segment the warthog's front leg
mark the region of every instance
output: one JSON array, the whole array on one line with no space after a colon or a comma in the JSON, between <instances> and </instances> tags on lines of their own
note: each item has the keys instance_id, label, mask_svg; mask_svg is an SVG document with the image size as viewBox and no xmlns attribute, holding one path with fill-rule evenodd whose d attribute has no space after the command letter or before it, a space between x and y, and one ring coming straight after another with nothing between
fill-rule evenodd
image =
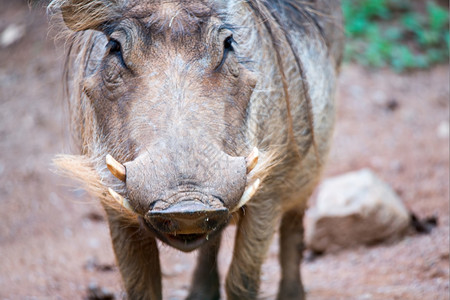
<instances>
[{"instance_id":1,"label":"warthog's front leg","mask_svg":"<svg viewBox=\"0 0 450 300\"><path fill-rule=\"evenodd\" d=\"M282 277L280 282L277 300L299 300L305 297L301 279L300 271L299 267L302 259L303 247L303 210L292 210L284 214L282 218L280 230L280 251L279 256L282 272Z\"/></svg>"},{"instance_id":2,"label":"warthog's front leg","mask_svg":"<svg viewBox=\"0 0 450 300\"><path fill-rule=\"evenodd\" d=\"M275 231L280 215L277 204L272 201L254 201L246 208L238 226L236 238L234 254L227 278L226 283L226 289L229 300L243 300L241 299L251 300L257 298L260 282L261 268Z\"/></svg>"},{"instance_id":3,"label":"warthog's front leg","mask_svg":"<svg viewBox=\"0 0 450 300\"><path fill-rule=\"evenodd\" d=\"M161 273L158 248L155 238L149 235L145 230L141 229L139 222L137 218L133 220L122 215L121 212L110 209L106 209L108 216L109 225L114 249L127 294L130 300L142 299L143 300L162 300Z\"/></svg>"},{"instance_id":4,"label":"warthog's front leg","mask_svg":"<svg viewBox=\"0 0 450 300\"><path fill-rule=\"evenodd\" d=\"M217 259L220 243L221 236L220 235L216 237L209 243L205 245L200 249L196 267L192 281L189 295L186 300L216 300L220 299L220 286L218 270Z\"/></svg>"}]
</instances>

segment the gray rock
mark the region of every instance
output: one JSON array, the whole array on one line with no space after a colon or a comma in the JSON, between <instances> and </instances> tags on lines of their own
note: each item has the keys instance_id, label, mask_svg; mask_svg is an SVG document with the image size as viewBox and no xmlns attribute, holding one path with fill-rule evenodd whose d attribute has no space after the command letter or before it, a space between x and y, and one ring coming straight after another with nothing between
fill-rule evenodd
<instances>
[{"instance_id":1,"label":"gray rock","mask_svg":"<svg viewBox=\"0 0 450 300\"><path fill-rule=\"evenodd\" d=\"M323 252L363 244L367 245L389 240L393 240L403 235L408 227L410 220L409 212L394 191L371 171L365 169L326 180L319 186L317 201L306 213L305 241L309 249L318 252Z\"/></svg>"}]
</instances>

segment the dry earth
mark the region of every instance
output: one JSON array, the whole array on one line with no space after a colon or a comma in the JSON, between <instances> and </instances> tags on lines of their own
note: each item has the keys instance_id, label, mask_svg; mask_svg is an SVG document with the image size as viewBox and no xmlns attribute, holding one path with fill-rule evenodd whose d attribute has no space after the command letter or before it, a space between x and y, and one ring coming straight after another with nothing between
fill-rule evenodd
<instances>
[{"instance_id":1,"label":"dry earth","mask_svg":"<svg viewBox=\"0 0 450 300\"><path fill-rule=\"evenodd\" d=\"M100 204L80 190L73 188L73 182L52 174L51 159L55 153L68 152L64 103L61 94L61 77L64 54L63 43L57 47L48 33L47 19L42 11L29 11L28 7L18 1L0 1L0 33L12 24L24 25L25 37L0 52L0 299L83 299L87 294L88 286L96 284L107 289L120 298L122 289L109 238L108 230ZM338 121L335 132L333 147L325 177L367 167L372 169L395 188L409 208L421 217L437 215L439 226L428 235L409 235L397 243L358 248L325 255L311 262L303 262L302 272L309 299L449 299L449 69L447 65L416 73L399 75L387 70L371 71L352 65L344 65L338 95ZM184 299L197 253L184 254L161 245L165 299ZM264 267L262 294L264 299L274 299L279 273L277 259L278 247L275 239ZM226 231L220 258L221 273L223 278L231 258L234 228Z\"/></svg>"}]
</instances>

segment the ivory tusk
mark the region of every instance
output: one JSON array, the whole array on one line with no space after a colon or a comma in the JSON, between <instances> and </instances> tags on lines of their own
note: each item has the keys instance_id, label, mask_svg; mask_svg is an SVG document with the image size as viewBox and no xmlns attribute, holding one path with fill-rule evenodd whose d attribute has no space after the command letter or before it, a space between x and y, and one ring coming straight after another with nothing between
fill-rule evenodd
<instances>
[{"instance_id":1,"label":"ivory tusk","mask_svg":"<svg viewBox=\"0 0 450 300\"><path fill-rule=\"evenodd\" d=\"M247 174L251 172L257 164L259 156L259 152L257 148L255 147L254 147L250 154L247 156L246 161Z\"/></svg>"},{"instance_id":2,"label":"ivory tusk","mask_svg":"<svg viewBox=\"0 0 450 300\"><path fill-rule=\"evenodd\" d=\"M127 199L123 197L112 189L110 188L108 188L108 191L113 198L121 205L128 210L134 213L134 209L131 206L128 200Z\"/></svg>"},{"instance_id":3,"label":"ivory tusk","mask_svg":"<svg viewBox=\"0 0 450 300\"><path fill-rule=\"evenodd\" d=\"M259 185L260 185L261 181L258 177L249 187L247 187L242 196L235 210L239 209L240 208L246 204L255 194L258 189Z\"/></svg>"},{"instance_id":4,"label":"ivory tusk","mask_svg":"<svg viewBox=\"0 0 450 300\"><path fill-rule=\"evenodd\" d=\"M113 175L120 180L124 182L125 182L126 178L126 171L125 167L116 160L109 154L107 154L106 157L106 163L108 168Z\"/></svg>"}]
</instances>

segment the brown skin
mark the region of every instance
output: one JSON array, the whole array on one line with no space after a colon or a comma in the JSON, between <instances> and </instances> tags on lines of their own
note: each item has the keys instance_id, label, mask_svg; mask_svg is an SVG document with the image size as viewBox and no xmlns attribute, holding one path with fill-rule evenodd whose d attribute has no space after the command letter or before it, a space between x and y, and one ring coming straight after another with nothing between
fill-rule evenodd
<instances>
[{"instance_id":1,"label":"brown skin","mask_svg":"<svg viewBox=\"0 0 450 300\"><path fill-rule=\"evenodd\" d=\"M101 0L55 1L60 6L65 24L74 31L95 30L82 33L71 46L71 53L77 53L77 59L68 58L68 79L73 123L78 131L84 163L76 165L65 161L66 169L83 180L90 190L100 197L107 213L115 252L129 299L161 299L161 273L156 238L183 251L189 251L202 246L188 299L214 300L220 298L217 259L221 231L231 219L236 219L238 224L234 254L226 282L227 299L257 299L260 281L261 267L273 236L281 220L280 262L283 270L278 299L304 299L299 271L303 238L302 219L306 201L317 182L327 150L332 126L334 80L341 57L342 34L318 16L335 14L335 23L340 21L339 2L325 0L311 1L312 8L303 2L288 1L272 8L257 0L211 5L201 1L130 1L127 8L113 1ZM102 160L109 153L126 167L125 182L113 177L106 169ZM237 206L244 191L257 178L264 182L253 199L240 211ZM256 169L247 175L245 157L255 145L263 151ZM113 203L107 192L110 186L129 202L131 212ZM251 64L244 64L245 58L261 63L253 71ZM321 14L311 17L313 9L323 9ZM265 44L259 37L268 37ZM281 16L292 18L283 21Z\"/></svg>"}]
</instances>

